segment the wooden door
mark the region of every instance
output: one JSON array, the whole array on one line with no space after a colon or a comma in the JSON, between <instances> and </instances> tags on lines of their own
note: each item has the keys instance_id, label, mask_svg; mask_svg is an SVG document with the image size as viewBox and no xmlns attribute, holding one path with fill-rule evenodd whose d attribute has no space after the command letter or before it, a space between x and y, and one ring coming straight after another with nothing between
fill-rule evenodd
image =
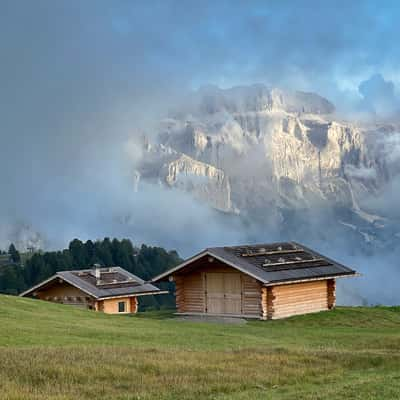
<instances>
[{"instance_id":1,"label":"wooden door","mask_svg":"<svg viewBox=\"0 0 400 400\"><path fill-rule=\"evenodd\" d=\"M225 300L224 304L225 308L224 313L229 314L241 314L242 295L241 294L242 290L241 289L241 278L239 273L225 273L224 280L224 300Z\"/></svg>"},{"instance_id":2,"label":"wooden door","mask_svg":"<svg viewBox=\"0 0 400 400\"><path fill-rule=\"evenodd\" d=\"M207 312L214 314L224 314L224 273L207 273L206 276L207 305Z\"/></svg>"},{"instance_id":3,"label":"wooden door","mask_svg":"<svg viewBox=\"0 0 400 400\"><path fill-rule=\"evenodd\" d=\"M239 273L206 273L206 288L207 308L207 312L213 314L241 314L242 293L241 286L241 278Z\"/></svg>"}]
</instances>

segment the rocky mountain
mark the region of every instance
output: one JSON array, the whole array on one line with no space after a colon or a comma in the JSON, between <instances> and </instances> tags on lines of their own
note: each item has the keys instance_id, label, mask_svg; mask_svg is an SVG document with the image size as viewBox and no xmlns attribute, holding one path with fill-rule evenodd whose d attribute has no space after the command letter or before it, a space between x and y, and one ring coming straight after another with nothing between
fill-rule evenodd
<instances>
[{"instance_id":1,"label":"rocky mountain","mask_svg":"<svg viewBox=\"0 0 400 400\"><path fill-rule=\"evenodd\" d=\"M168 187L189 192L197 199L220 211L235 214L254 221L279 221L287 229L294 224L293 214L309 217L316 210L329 210L336 230L339 226L367 242L377 240L390 224L385 216L377 214L369 205L369 200L379 195L397 172L392 167L387 157L388 145L398 130L394 124L365 124L343 121L336 115L334 106L327 100L313 93L283 91L260 85L237 87L225 90L214 87L201 88L180 110L161 122L157 138L153 143L143 139L143 157L136 171L137 185L142 180L157 182Z\"/></svg>"}]
</instances>

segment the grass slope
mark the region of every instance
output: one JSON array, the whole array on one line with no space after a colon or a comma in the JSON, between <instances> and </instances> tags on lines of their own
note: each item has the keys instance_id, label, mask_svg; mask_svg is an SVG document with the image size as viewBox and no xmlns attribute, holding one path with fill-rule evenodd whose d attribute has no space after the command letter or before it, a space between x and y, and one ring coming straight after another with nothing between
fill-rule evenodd
<instances>
[{"instance_id":1,"label":"grass slope","mask_svg":"<svg viewBox=\"0 0 400 400\"><path fill-rule=\"evenodd\" d=\"M252 321L245 325L232 325L175 321L169 313L146 313L135 316L110 316L56 304L7 296L0 296L0 399L9 399L185 399L400 399L400 307L384 308L339 308L334 311L278 321Z\"/></svg>"}]
</instances>

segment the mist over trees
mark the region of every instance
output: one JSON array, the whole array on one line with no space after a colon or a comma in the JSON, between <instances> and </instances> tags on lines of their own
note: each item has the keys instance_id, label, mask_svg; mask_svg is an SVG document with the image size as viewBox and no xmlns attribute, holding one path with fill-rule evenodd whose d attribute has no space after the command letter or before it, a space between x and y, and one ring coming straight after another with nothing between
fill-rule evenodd
<instances>
[{"instance_id":1,"label":"mist over trees","mask_svg":"<svg viewBox=\"0 0 400 400\"><path fill-rule=\"evenodd\" d=\"M34 253L23 261L21 256L13 244L10 247L8 253L3 253L4 258L0 264L0 293L13 294L15 295L51 276L59 271L91 268L95 263L104 266L119 266L140 277L145 280L149 280L154 276L178 264L181 260L176 251L167 251L163 248L143 245L135 247L129 239L115 239L106 238L94 242L88 239L85 243L78 239L71 240L67 249L56 251ZM145 296L140 299L140 308L156 308L174 306L173 295L167 296ZM171 284L160 284L161 288L172 290Z\"/></svg>"}]
</instances>

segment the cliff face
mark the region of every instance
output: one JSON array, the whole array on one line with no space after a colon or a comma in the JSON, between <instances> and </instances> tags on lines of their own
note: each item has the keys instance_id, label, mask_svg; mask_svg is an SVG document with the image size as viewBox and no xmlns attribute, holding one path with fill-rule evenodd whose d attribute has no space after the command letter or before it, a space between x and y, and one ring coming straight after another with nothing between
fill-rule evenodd
<instances>
[{"instance_id":1,"label":"cliff face","mask_svg":"<svg viewBox=\"0 0 400 400\"><path fill-rule=\"evenodd\" d=\"M328 101L314 94L297 92L289 93L258 85L222 90L211 87L200 90L188 111L162 121L157 144L146 149L139 172L147 179L156 179L164 185L191 193L196 198L219 210L251 215L286 209L308 209L320 204L347 209L358 214L360 218L369 219L368 214L360 208L359 199L375 193L387 182L388 172L375 144L376 130L337 120L332 113L335 108Z\"/></svg>"},{"instance_id":2,"label":"cliff face","mask_svg":"<svg viewBox=\"0 0 400 400\"><path fill-rule=\"evenodd\" d=\"M160 172L161 176L167 185L193 194L198 199L210 204L210 206L222 211L231 211L231 203L230 199L231 191L229 180L223 171L211 165L201 162L182 154L176 159L165 164Z\"/></svg>"}]
</instances>

